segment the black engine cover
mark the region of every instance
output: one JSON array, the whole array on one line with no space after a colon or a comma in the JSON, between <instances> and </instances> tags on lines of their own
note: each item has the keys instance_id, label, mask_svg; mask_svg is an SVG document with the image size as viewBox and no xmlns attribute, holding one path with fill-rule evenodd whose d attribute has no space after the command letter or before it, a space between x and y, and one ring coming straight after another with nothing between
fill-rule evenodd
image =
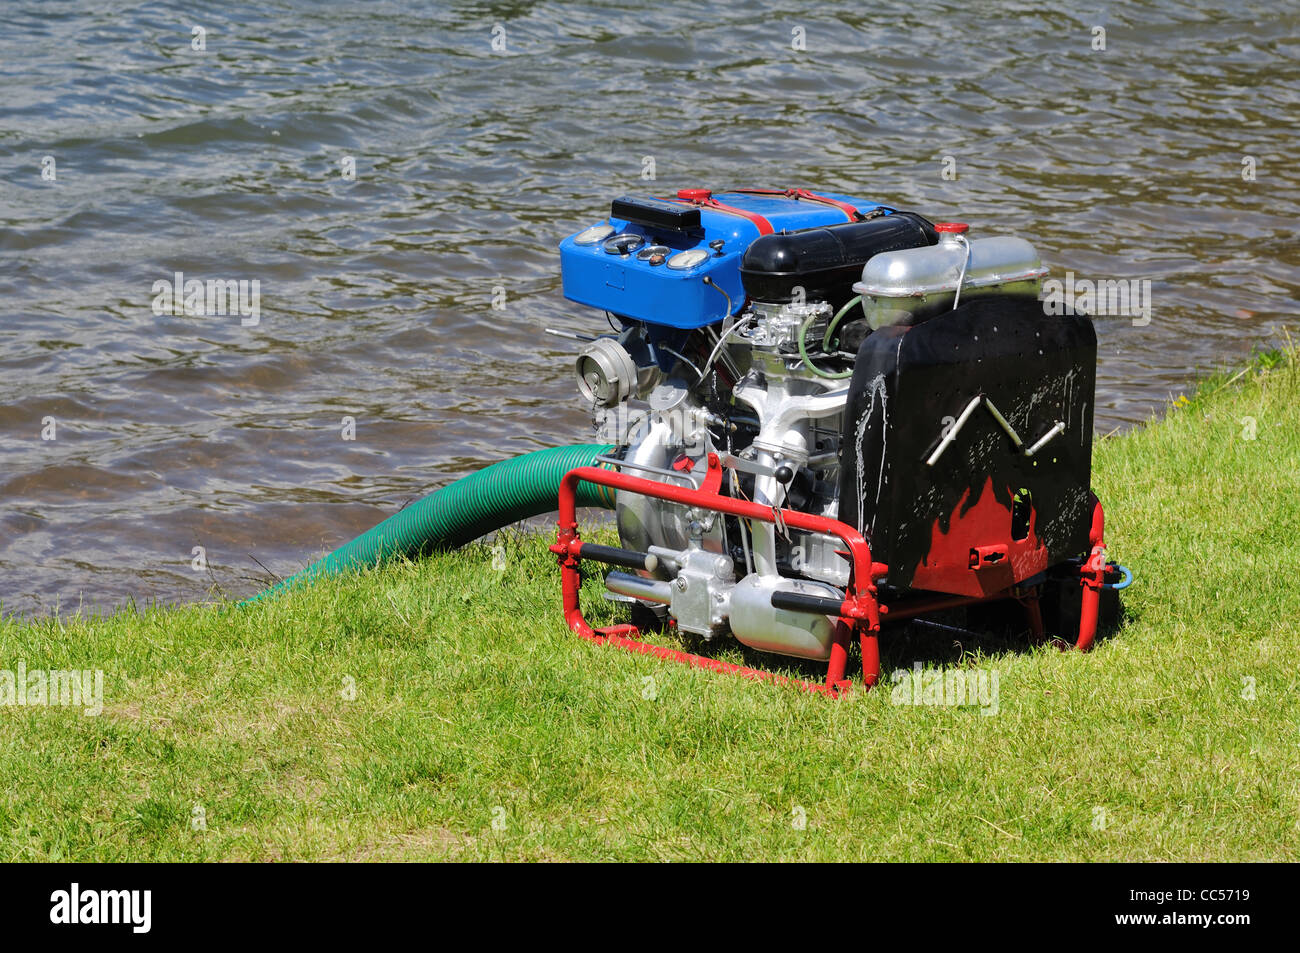
<instances>
[{"instance_id":1,"label":"black engine cover","mask_svg":"<svg viewBox=\"0 0 1300 953\"><path fill-rule=\"evenodd\" d=\"M871 544L873 559L889 564L889 585L974 596L994 594L1087 549L1092 507L1090 476L1097 343L1091 320L1085 315L1047 316L1038 300L994 296L970 301L949 313L912 327L888 327L870 334L859 349L846 410L842 446L840 519L862 531ZM1066 426L1031 457L1024 453L1060 422ZM952 429L957 433L933 465L926 463ZM993 412L1000 412L1023 443L1019 447ZM956 421L976 397L982 398L959 428Z\"/></svg>"},{"instance_id":2,"label":"black engine cover","mask_svg":"<svg viewBox=\"0 0 1300 953\"><path fill-rule=\"evenodd\" d=\"M838 308L853 296L852 285L860 279L863 265L875 254L936 244L938 239L932 223L912 212L895 212L869 221L817 227L765 235L751 243L742 257L740 268L742 283L747 295L754 300L785 303L793 300L795 287L803 287L807 300L827 301Z\"/></svg>"}]
</instances>

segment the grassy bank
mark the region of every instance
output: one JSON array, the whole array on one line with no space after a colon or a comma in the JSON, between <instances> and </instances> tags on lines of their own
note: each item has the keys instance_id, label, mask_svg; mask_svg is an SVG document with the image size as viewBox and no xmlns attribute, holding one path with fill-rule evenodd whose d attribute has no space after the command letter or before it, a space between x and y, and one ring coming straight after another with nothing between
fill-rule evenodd
<instances>
[{"instance_id":1,"label":"grassy bank","mask_svg":"<svg viewBox=\"0 0 1300 953\"><path fill-rule=\"evenodd\" d=\"M0 707L0 857L6 860L249 859L979 859L1300 859L1300 711L1295 660L1300 643L1300 369L1294 356L1273 354L1232 379L1220 375L1154 425L1097 443L1094 483L1106 506L1112 554L1137 570L1121 630L1088 655L954 643L950 634L883 644L885 672L911 665L919 650L932 664L998 673L999 710L893 705L888 687L835 702L590 646L566 631L558 618L558 578L544 538L507 540L502 570L485 547L323 584L244 611L215 607L129 612L96 621L0 623L0 669L104 669L104 706L97 718L60 707ZM594 581L588 602L593 617L613 618Z\"/></svg>"}]
</instances>

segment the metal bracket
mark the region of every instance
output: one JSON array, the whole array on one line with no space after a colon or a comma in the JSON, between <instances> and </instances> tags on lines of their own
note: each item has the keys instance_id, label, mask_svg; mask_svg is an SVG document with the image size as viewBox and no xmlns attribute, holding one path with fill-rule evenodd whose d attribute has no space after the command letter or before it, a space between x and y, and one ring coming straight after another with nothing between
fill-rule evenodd
<instances>
[{"instance_id":1,"label":"metal bracket","mask_svg":"<svg viewBox=\"0 0 1300 953\"><path fill-rule=\"evenodd\" d=\"M722 466L733 470L761 476L775 476L776 468L737 456L733 454L721 454L720 461Z\"/></svg>"},{"instance_id":2,"label":"metal bracket","mask_svg":"<svg viewBox=\"0 0 1300 953\"><path fill-rule=\"evenodd\" d=\"M620 459L612 456L598 455L594 459L601 463L620 468L641 471L684 481L696 489L700 489L700 482L691 471L679 471L642 464Z\"/></svg>"}]
</instances>

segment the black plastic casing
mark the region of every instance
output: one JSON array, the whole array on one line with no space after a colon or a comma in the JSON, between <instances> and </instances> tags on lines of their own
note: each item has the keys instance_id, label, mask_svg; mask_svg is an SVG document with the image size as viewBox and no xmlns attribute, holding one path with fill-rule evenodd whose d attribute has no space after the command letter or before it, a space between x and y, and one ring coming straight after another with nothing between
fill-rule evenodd
<instances>
[{"instance_id":1,"label":"black plastic casing","mask_svg":"<svg viewBox=\"0 0 1300 953\"><path fill-rule=\"evenodd\" d=\"M987 540L999 543L1011 534L1012 492L1023 487L1032 499L1036 535L1049 552L1049 566L1087 551L1092 511L1090 482L1097 344L1092 320L1081 312L1049 317L1034 297L989 297L963 302L957 309L913 327L890 326L869 334L858 351L843 423L839 519L860 530L870 540L872 559L889 563L888 585L908 588L938 536L948 533L953 515L976 506L990 482L993 496L1008 515L1004 535ZM1066 428L1032 458L1022 453L986 408L976 408L934 465L927 462L973 398L983 395L997 408L1030 446L1060 421Z\"/></svg>"},{"instance_id":2,"label":"black plastic casing","mask_svg":"<svg viewBox=\"0 0 1300 953\"><path fill-rule=\"evenodd\" d=\"M679 232L696 231L701 229L700 209L696 207L690 207L658 199L623 196L612 201L610 217L654 228Z\"/></svg>"},{"instance_id":3,"label":"black plastic casing","mask_svg":"<svg viewBox=\"0 0 1300 953\"><path fill-rule=\"evenodd\" d=\"M933 224L921 216L910 212L894 212L887 215L869 220L776 233L764 236L752 242L742 257L740 272L746 295L755 300L785 303L795 299L797 286L802 288L805 300L828 301L838 308L853 296L852 285L860 279L863 266L874 255L890 251L934 245L939 240Z\"/></svg>"}]
</instances>

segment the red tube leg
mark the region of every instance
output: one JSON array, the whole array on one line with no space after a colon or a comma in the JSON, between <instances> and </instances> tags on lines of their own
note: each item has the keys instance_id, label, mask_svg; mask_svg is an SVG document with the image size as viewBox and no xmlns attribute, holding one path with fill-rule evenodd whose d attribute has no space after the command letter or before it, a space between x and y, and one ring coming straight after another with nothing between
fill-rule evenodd
<instances>
[{"instance_id":1,"label":"red tube leg","mask_svg":"<svg viewBox=\"0 0 1300 953\"><path fill-rule=\"evenodd\" d=\"M1095 638L1098 618L1100 591L1096 584L1091 579L1084 579L1081 604L1080 627L1078 639L1075 648L1084 652L1090 648Z\"/></svg>"},{"instance_id":2,"label":"red tube leg","mask_svg":"<svg viewBox=\"0 0 1300 953\"><path fill-rule=\"evenodd\" d=\"M826 685L827 691L836 692L845 687L844 682L848 656L848 642L851 635L850 626L842 619L837 622L828 665Z\"/></svg>"},{"instance_id":3,"label":"red tube leg","mask_svg":"<svg viewBox=\"0 0 1300 953\"><path fill-rule=\"evenodd\" d=\"M1094 496L1092 522L1090 532L1090 556L1080 570L1082 591L1079 634L1075 647L1082 652L1091 647L1096 635L1101 590L1104 583L1106 570L1104 534L1104 513L1099 500Z\"/></svg>"},{"instance_id":4,"label":"red tube leg","mask_svg":"<svg viewBox=\"0 0 1300 953\"><path fill-rule=\"evenodd\" d=\"M575 554L579 537L576 516L576 499L575 484L566 479L560 486L558 496L559 530L556 543L549 548L557 555L561 568L564 618L570 629L585 638L600 642L605 640L592 629L583 616L580 605L581 576L580 571L580 558Z\"/></svg>"},{"instance_id":5,"label":"red tube leg","mask_svg":"<svg viewBox=\"0 0 1300 953\"><path fill-rule=\"evenodd\" d=\"M581 578L576 559L572 557L567 557L574 565L562 565L563 608L566 622L573 631L585 638L597 641L603 641L599 635L592 629L583 616L580 606L580 592Z\"/></svg>"},{"instance_id":6,"label":"red tube leg","mask_svg":"<svg viewBox=\"0 0 1300 953\"><path fill-rule=\"evenodd\" d=\"M864 686L869 689L878 682L880 673L880 664L878 639L881 626L881 607L877 600L874 582L869 580L863 593L866 612L865 624L861 623L861 649ZM887 567L881 566L882 571Z\"/></svg>"},{"instance_id":7,"label":"red tube leg","mask_svg":"<svg viewBox=\"0 0 1300 953\"><path fill-rule=\"evenodd\" d=\"M860 638L864 686L869 689L879 681L880 668L879 650L878 639L879 629L878 625L874 627L862 629Z\"/></svg>"}]
</instances>

